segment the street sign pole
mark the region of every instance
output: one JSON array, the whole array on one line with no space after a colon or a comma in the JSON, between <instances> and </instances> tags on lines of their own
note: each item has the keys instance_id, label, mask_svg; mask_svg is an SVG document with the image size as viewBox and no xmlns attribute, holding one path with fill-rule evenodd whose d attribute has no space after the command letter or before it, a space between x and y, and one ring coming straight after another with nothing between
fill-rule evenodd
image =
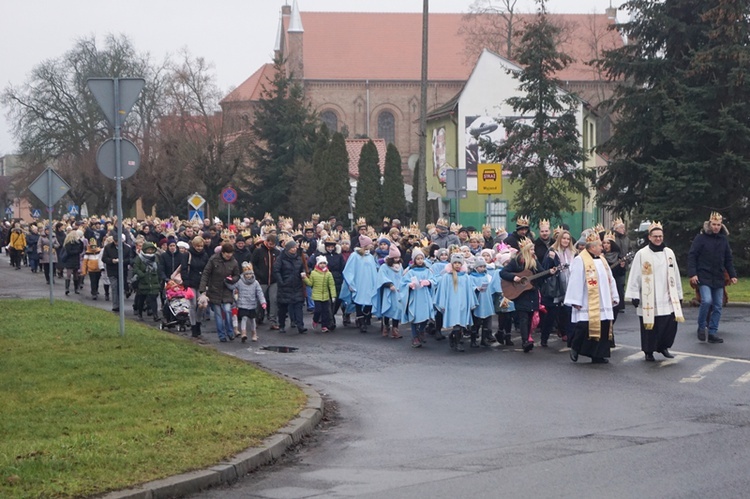
<instances>
[{"instance_id":1,"label":"street sign pole","mask_svg":"<svg viewBox=\"0 0 750 499\"><path fill-rule=\"evenodd\" d=\"M52 176L51 172L48 172L47 179L47 211L49 232L48 236L49 248L48 263L49 273L49 284L50 288L49 293L50 301L50 305L54 305L54 296L53 292L55 269L53 254L54 249L52 239L54 235L52 224L52 212L54 204L53 200L52 181Z\"/></svg>"},{"instance_id":2,"label":"street sign pole","mask_svg":"<svg viewBox=\"0 0 750 499\"><path fill-rule=\"evenodd\" d=\"M121 131L119 107L120 100L119 91L119 78L114 78L114 125L115 159L116 193L117 215L117 234L118 256L118 299L120 335L124 336L125 332L124 313L125 309L124 304L124 262L123 243L122 238L123 234L122 217L123 219L122 204L122 178L121 155Z\"/></svg>"}]
</instances>

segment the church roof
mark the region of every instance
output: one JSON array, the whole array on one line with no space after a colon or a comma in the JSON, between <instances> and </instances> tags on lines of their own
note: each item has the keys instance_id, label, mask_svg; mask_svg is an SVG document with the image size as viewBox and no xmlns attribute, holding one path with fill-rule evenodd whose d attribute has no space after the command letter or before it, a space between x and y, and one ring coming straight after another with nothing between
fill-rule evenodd
<instances>
[{"instance_id":1,"label":"church roof","mask_svg":"<svg viewBox=\"0 0 750 499\"><path fill-rule=\"evenodd\" d=\"M384 139L346 139L345 141L349 159L349 174L350 178L358 179L359 175L358 169L358 165L362 148L369 140L372 140L376 147L379 157L379 166L381 175L384 173L387 145Z\"/></svg>"},{"instance_id":2,"label":"church roof","mask_svg":"<svg viewBox=\"0 0 750 499\"><path fill-rule=\"evenodd\" d=\"M269 86L274 77L274 64L267 63L262 66L246 80L226 96L220 103L240 101L255 101L259 100L262 94L264 86Z\"/></svg>"}]
</instances>

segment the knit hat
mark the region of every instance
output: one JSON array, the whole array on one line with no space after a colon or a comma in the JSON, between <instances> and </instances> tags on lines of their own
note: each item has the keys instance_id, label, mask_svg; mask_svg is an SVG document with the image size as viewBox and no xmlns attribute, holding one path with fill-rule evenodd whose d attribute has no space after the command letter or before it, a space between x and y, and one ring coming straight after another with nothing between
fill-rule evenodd
<instances>
[{"instance_id":1,"label":"knit hat","mask_svg":"<svg viewBox=\"0 0 750 499\"><path fill-rule=\"evenodd\" d=\"M483 258L488 253L491 259L494 258L494 254L493 250L486 248L482 250L481 250L480 254Z\"/></svg>"},{"instance_id":2,"label":"knit hat","mask_svg":"<svg viewBox=\"0 0 750 499\"><path fill-rule=\"evenodd\" d=\"M401 258L401 253L398 247L394 244L395 245L390 245L388 257L393 259L397 258Z\"/></svg>"},{"instance_id":3,"label":"knit hat","mask_svg":"<svg viewBox=\"0 0 750 499\"><path fill-rule=\"evenodd\" d=\"M177 248L188 249L190 247L188 243L183 241L181 241L177 242Z\"/></svg>"},{"instance_id":4,"label":"knit hat","mask_svg":"<svg viewBox=\"0 0 750 499\"><path fill-rule=\"evenodd\" d=\"M414 248L411 253L412 261L416 260L417 256L421 256L424 258L425 256L423 252L420 248Z\"/></svg>"},{"instance_id":5,"label":"knit hat","mask_svg":"<svg viewBox=\"0 0 750 499\"><path fill-rule=\"evenodd\" d=\"M158 245L161 246L165 244L168 244L168 242L167 238L161 238L159 241Z\"/></svg>"},{"instance_id":6,"label":"knit hat","mask_svg":"<svg viewBox=\"0 0 750 499\"><path fill-rule=\"evenodd\" d=\"M383 244L383 243L388 245L390 248L391 244L391 240L386 237L380 237L378 240L378 245Z\"/></svg>"},{"instance_id":7,"label":"knit hat","mask_svg":"<svg viewBox=\"0 0 750 499\"><path fill-rule=\"evenodd\" d=\"M435 255L438 259L443 255L449 255L449 250L446 248L441 248L436 251L436 255Z\"/></svg>"},{"instance_id":8,"label":"knit hat","mask_svg":"<svg viewBox=\"0 0 750 499\"><path fill-rule=\"evenodd\" d=\"M360 235L359 237L359 241L360 247L364 248L369 246L372 245L373 240L369 237L364 235Z\"/></svg>"},{"instance_id":9,"label":"knit hat","mask_svg":"<svg viewBox=\"0 0 750 499\"><path fill-rule=\"evenodd\" d=\"M475 256L471 264L472 268L475 268L486 267L486 261L480 256Z\"/></svg>"},{"instance_id":10,"label":"knit hat","mask_svg":"<svg viewBox=\"0 0 750 499\"><path fill-rule=\"evenodd\" d=\"M316 257L316 264L318 265L323 264L327 265L328 264L327 257L323 255L320 255Z\"/></svg>"},{"instance_id":11,"label":"knit hat","mask_svg":"<svg viewBox=\"0 0 750 499\"><path fill-rule=\"evenodd\" d=\"M288 251L298 246L298 244L295 240L291 239L284 246L286 251Z\"/></svg>"},{"instance_id":12,"label":"knit hat","mask_svg":"<svg viewBox=\"0 0 750 499\"><path fill-rule=\"evenodd\" d=\"M451 264L457 262L458 262L462 264L464 263L464 258L463 254L459 253L454 253L450 258L450 262Z\"/></svg>"}]
</instances>

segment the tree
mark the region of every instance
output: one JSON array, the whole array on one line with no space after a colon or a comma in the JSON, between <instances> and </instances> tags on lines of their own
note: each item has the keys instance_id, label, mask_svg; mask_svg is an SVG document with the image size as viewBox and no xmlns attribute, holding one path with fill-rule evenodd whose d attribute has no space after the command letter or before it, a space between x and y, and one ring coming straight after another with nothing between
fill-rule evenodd
<instances>
[{"instance_id":1,"label":"tree","mask_svg":"<svg viewBox=\"0 0 750 499\"><path fill-rule=\"evenodd\" d=\"M346 147L345 138L342 133L334 133L325 156L324 171L321 175L320 202L320 212L325 215L336 216L337 220L346 220L349 212L349 204L351 193L351 185L349 179L349 157Z\"/></svg>"},{"instance_id":2,"label":"tree","mask_svg":"<svg viewBox=\"0 0 750 499\"><path fill-rule=\"evenodd\" d=\"M374 220L379 220L382 216L382 187L380 181L379 154L373 141L370 140L362 146L358 167L359 176L357 184L357 189L355 197L355 210L357 218L363 217L370 222Z\"/></svg>"},{"instance_id":3,"label":"tree","mask_svg":"<svg viewBox=\"0 0 750 499\"><path fill-rule=\"evenodd\" d=\"M475 0L469 8L469 13L463 16L462 24L458 31L465 39L465 59L473 64L482 52L486 48L509 59L515 57L514 36L519 22L516 12L516 6L517 0Z\"/></svg>"},{"instance_id":4,"label":"tree","mask_svg":"<svg viewBox=\"0 0 750 499\"><path fill-rule=\"evenodd\" d=\"M549 22L544 0L537 0L539 7L535 20L524 29L516 57L525 70L512 74L520 83L518 89L526 94L506 100L520 118L505 118L503 122L507 135L506 141L499 144L484 142L480 145L487 151L489 157L504 164L511 172L511 182L522 181L514 200L517 212L527 214L533 218L561 219L562 212L572 212L575 208L570 194L588 192L586 172L580 167L584 156L577 127L576 112L581 102L574 96L560 91L560 82L553 76L572 62L572 58L557 50L557 41L562 29Z\"/></svg>"},{"instance_id":5,"label":"tree","mask_svg":"<svg viewBox=\"0 0 750 499\"><path fill-rule=\"evenodd\" d=\"M607 103L619 117L612 137L599 149L611 157L608 167L598 180L599 201L617 213L631 213L636 218L658 219L664 223L670 246L684 259L691 241L711 211L719 211L734 224L733 237L741 241L735 264L746 272L749 268L747 251L750 234L747 225L750 208L747 195L750 188L750 80L747 76L750 65L750 30L747 19L750 3L746 0L674 0L665 2L634 0L624 4L633 14L630 21L617 27L629 38L629 44L619 49L607 51L599 64L610 78L619 82L614 95Z\"/></svg>"},{"instance_id":6,"label":"tree","mask_svg":"<svg viewBox=\"0 0 750 499\"><path fill-rule=\"evenodd\" d=\"M312 161L308 162L301 158L296 159L295 172L292 187L290 209L286 214L296 220L309 220L312 213L321 211L321 206L325 197L323 189L325 170L325 160L330 140L329 130L325 125L321 125L313 150Z\"/></svg>"},{"instance_id":7,"label":"tree","mask_svg":"<svg viewBox=\"0 0 750 499\"><path fill-rule=\"evenodd\" d=\"M406 201L404 191L404 183L401 165L401 157L397 148L393 143L389 143L386 151L382 190L383 194L383 211L385 216L404 220L406 213Z\"/></svg>"},{"instance_id":8,"label":"tree","mask_svg":"<svg viewBox=\"0 0 750 499\"><path fill-rule=\"evenodd\" d=\"M20 151L28 168L15 182L24 189L47 164L54 164L58 171L72 185L68 196L78 204L86 202L93 213L100 213L111 207L115 194L115 183L102 175L96 167L96 152L100 144L112 135L101 111L87 87L87 79L93 77L111 77L144 76L147 88L160 89L162 74L151 65L148 54L138 54L127 37L110 35L105 38L104 49L97 46L95 37L83 38L77 41L72 49L59 58L44 61L34 68L28 81L20 87L9 86L3 93L2 102L9 107L8 116L14 126L13 132L20 145ZM140 114L132 112L122 131L123 137L133 139L139 147L146 138ZM160 97L157 90L140 96L144 107L156 110ZM132 182L126 181L123 185L123 205L132 204L138 193L131 192ZM142 162L148 160L141 150Z\"/></svg>"},{"instance_id":9,"label":"tree","mask_svg":"<svg viewBox=\"0 0 750 499\"><path fill-rule=\"evenodd\" d=\"M317 120L313 111L305 101L302 88L292 75L285 74L284 61L278 57L274 62L274 76L268 87L264 88L250 128L254 139L250 149L251 171L247 182L252 202L257 212L286 213L290 211L290 197L295 165L299 159L309 162L312 160L313 146L315 139Z\"/></svg>"}]
</instances>

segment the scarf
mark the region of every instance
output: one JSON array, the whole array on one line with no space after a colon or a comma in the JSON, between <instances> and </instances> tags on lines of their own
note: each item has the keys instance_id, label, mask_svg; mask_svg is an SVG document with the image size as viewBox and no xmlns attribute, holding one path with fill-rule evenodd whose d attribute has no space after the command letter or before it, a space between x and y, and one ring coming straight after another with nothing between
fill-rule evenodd
<instances>
[{"instance_id":1,"label":"scarf","mask_svg":"<svg viewBox=\"0 0 750 499\"><path fill-rule=\"evenodd\" d=\"M580 255L584 264L584 268L588 295L588 311L589 323L588 334L589 338L598 341L601 339L601 324L599 282L599 276L594 259L587 250L583 250ZM607 332L608 339L612 339L611 334L611 326ZM609 273L608 265L604 265L605 272Z\"/></svg>"},{"instance_id":2,"label":"scarf","mask_svg":"<svg viewBox=\"0 0 750 499\"><path fill-rule=\"evenodd\" d=\"M654 267L653 260L651 252L642 252L641 281L641 285L643 302L642 309L644 328L647 330L653 330L655 319L655 310L654 277L653 273ZM658 252L663 251L667 262L667 278L669 298L673 308L676 322L684 322L684 318L681 307L676 285L677 280L676 269L676 261L675 256L672 250L662 245L657 247L649 242L649 248L653 251Z\"/></svg>"},{"instance_id":3,"label":"scarf","mask_svg":"<svg viewBox=\"0 0 750 499\"><path fill-rule=\"evenodd\" d=\"M146 270L150 272L156 272L157 268L156 255L154 254L146 254L142 252L137 256L142 260L146 267Z\"/></svg>"}]
</instances>

